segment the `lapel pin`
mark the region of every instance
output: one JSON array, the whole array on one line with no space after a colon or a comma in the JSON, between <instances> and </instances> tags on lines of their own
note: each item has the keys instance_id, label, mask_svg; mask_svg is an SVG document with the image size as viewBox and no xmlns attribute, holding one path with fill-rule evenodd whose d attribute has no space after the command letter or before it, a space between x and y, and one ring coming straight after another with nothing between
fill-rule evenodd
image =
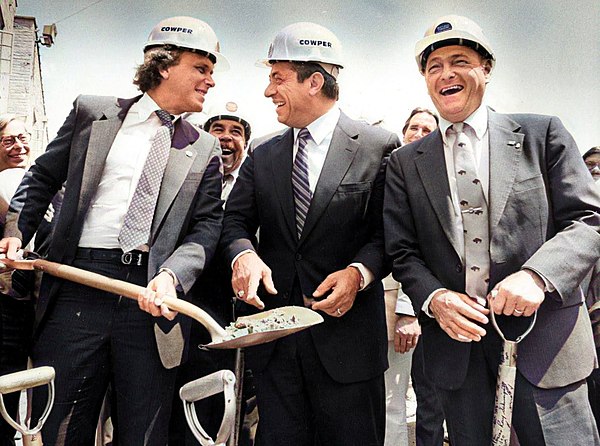
<instances>
[{"instance_id":1,"label":"lapel pin","mask_svg":"<svg viewBox=\"0 0 600 446\"><path fill-rule=\"evenodd\" d=\"M188 157L192 157L193 155L194 154L190 151L188 149L185 153L186 156Z\"/></svg>"},{"instance_id":2,"label":"lapel pin","mask_svg":"<svg viewBox=\"0 0 600 446\"><path fill-rule=\"evenodd\" d=\"M516 141L512 141L512 140L508 142L508 145L517 148L517 149L521 147L521 144L518 142Z\"/></svg>"}]
</instances>

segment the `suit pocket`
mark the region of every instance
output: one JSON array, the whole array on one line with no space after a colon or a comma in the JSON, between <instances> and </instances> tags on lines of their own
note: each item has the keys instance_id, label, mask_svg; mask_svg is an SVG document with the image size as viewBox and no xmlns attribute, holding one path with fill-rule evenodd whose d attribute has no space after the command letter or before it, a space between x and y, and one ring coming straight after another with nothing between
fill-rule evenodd
<instances>
[{"instance_id":1,"label":"suit pocket","mask_svg":"<svg viewBox=\"0 0 600 446\"><path fill-rule=\"evenodd\" d=\"M535 189L542 188L544 187L544 183L543 179L542 174L537 174L539 175L515 182L513 186L513 190L515 194L528 191Z\"/></svg>"},{"instance_id":2,"label":"suit pocket","mask_svg":"<svg viewBox=\"0 0 600 446\"><path fill-rule=\"evenodd\" d=\"M372 186L372 182L360 182L356 183L343 183L338 186L336 193L340 194L349 193L356 193L369 192Z\"/></svg>"}]
</instances>

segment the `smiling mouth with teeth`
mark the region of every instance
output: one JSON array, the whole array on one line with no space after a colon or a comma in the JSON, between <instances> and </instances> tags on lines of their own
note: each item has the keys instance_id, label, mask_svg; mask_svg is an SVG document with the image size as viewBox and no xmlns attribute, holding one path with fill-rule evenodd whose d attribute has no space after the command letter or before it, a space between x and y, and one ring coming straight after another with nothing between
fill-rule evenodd
<instances>
[{"instance_id":1,"label":"smiling mouth with teeth","mask_svg":"<svg viewBox=\"0 0 600 446\"><path fill-rule=\"evenodd\" d=\"M459 92L463 90L465 88L462 86L458 85L454 85L449 87L444 88L440 91L441 95L446 96L454 94Z\"/></svg>"},{"instance_id":2,"label":"smiling mouth with teeth","mask_svg":"<svg viewBox=\"0 0 600 446\"><path fill-rule=\"evenodd\" d=\"M229 155L233 154L233 150L225 148L222 148L222 154L225 155Z\"/></svg>"}]
</instances>

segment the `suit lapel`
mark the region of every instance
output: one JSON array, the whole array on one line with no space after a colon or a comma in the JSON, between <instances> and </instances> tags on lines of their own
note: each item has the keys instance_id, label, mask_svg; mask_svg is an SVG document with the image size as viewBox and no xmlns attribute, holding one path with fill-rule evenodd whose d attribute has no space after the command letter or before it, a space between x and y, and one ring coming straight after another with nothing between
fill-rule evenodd
<instances>
[{"instance_id":1,"label":"suit lapel","mask_svg":"<svg viewBox=\"0 0 600 446\"><path fill-rule=\"evenodd\" d=\"M291 174L293 159L293 129L289 129L282 135L275 138L271 152L271 169L276 193L281 206L284 217L290 231L293 235L293 239L296 240L295 206L294 202L291 178Z\"/></svg>"},{"instance_id":2,"label":"suit lapel","mask_svg":"<svg viewBox=\"0 0 600 446\"><path fill-rule=\"evenodd\" d=\"M516 131L520 129L520 125L505 115L497 114L490 110L488 121L489 132L490 174L489 188L490 202L490 230L493 234L493 229L498 223L502 215L515 179L519 160L521 156L524 135Z\"/></svg>"},{"instance_id":3,"label":"suit lapel","mask_svg":"<svg viewBox=\"0 0 600 446\"><path fill-rule=\"evenodd\" d=\"M153 239L157 229L164 218L168 210L184 182L198 154L197 150L193 145L200 135L186 122L180 119L176 124L172 146L169 153L169 157L165 169L156 206L152 224L151 239Z\"/></svg>"},{"instance_id":4,"label":"suit lapel","mask_svg":"<svg viewBox=\"0 0 600 446\"><path fill-rule=\"evenodd\" d=\"M451 244L454 248L458 256L461 257L462 247L455 231L454 216L454 209L448 178L442 139L440 132L437 130L431 137L424 139L418 150L421 154L415 158L416 167L422 183L431 204L437 216L441 226Z\"/></svg>"},{"instance_id":5,"label":"suit lapel","mask_svg":"<svg viewBox=\"0 0 600 446\"><path fill-rule=\"evenodd\" d=\"M339 121L333 133L329 149L311 201L306 220L300 240L301 244L306 238L318 220L329 204L334 194L349 168L354 158L359 147L358 139L359 135L358 129L350 118L341 112Z\"/></svg>"},{"instance_id":6,"label":"suit lapel","mask_svg":"<svg viewBox=\"0 0 600 446\"><path fill-rule=\"evenodd\" d=\"M83 169L81 191L78 204L78 213L85 213L88 209L98 186L103 173L105 162L110 149L117 134L129 109L139 98L123 100L115 100L115 103L104 111L99 119L92 122L90 137L85 158Z\"/></svg>"}]
</instances>

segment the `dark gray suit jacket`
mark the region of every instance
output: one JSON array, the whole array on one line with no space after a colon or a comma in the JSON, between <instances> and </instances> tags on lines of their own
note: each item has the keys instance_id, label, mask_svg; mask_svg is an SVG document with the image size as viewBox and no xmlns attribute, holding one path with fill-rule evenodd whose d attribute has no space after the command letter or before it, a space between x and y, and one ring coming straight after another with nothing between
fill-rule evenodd
<instances>
[{"instance_id":1,"label":"dark gray suit jacket","mask_svg":"<svg viewBox=\"0 0 600 446\"><path fill-rule=\"evenodd\" d=\"M563 386L587 377L596 363L589 321L579 284L600 255L600 197L572 138L557 118L537 115L502 115L489 110L490 179L489 188L490 227L490 288L509 275L525 267L541 273L557 290L548 294L539 310L536 327L519 347L518 368L532 384L547 388ZM393 260L393 274L413 301L416 310L420 311L427 297L436 289L445 288L464 293L465 277L452 222L453 211L441 135L436 132L393 153L388 166L384 211L386 250ZM435 321L421 313L426 374L439 386L450 389L460 387L466 375L471 344L453 341ZM505 322L508 327L521 323L520 318L507 317ZM487 336L495 337L500 349L500 341L490 324Z\"/></svg>"},{"instance_id":2,"label":"dark gray suit jacket","mask_svg":"<svg viewBox=\"0 0 600 446\"><path fill-rule=\"evenodd\" d=\"M334 131L330 147L314 193L300 240L296 236L295 211L291 180L293 136L292 129L260 145L247 158L227 202L221 243L230 262L244 249L253 249L251 240L259 227L260 234L257 252L272 271L274 282L279 294L272 296L260 289L260 296L268 309L290 304L294 286L298 286L305 296L311 296L319 284L331 273L343 269L353 262L361 262L374 273L376 279L372 285L359 293L351 310L338 319L324 314L325 322L310 328L321 362L334 380L345 383L370 379L382 373L387 366L387 346L383 294L380 280L386 273L383 242L382 209L386 156L400 143L396 135L352 120L342 113ZM248 350L248 360L254 370L260 371L267 363L275 342Z\"/></svg>"},{"instance_id":3,"label":"dark gray suit jacket","mask_svg":"<svg viewBox=\"0 0 600 446\"><path fill-rule=\"evenodd\" d=\"M54 194L66 183L63 205L55 227L49 253L49 260L69 264L74 258L86 214L101 178L106 158L115 137L129 109L140 98L120 99L112 97L80 96L75 100L73 109L55 138L28 172L12 200L4 235L18 237L26 243L30 240ZM220 232L222 219L220 146L215 138L180 119L176 122L172 145L152 223L148 271L148 280L152 279L161 267L169 268L175 273L185 296L215 251ZM168 368L178 365L182 359L185 338L189 329L189 321L184 322L183 329L177 317L175 324L161 318L155 328L159 350L164 365ZM37 307L36 321L38 326L43 323L46 309L59 290L60 281L46 275Z\"/></svg>"}]
</instances>

